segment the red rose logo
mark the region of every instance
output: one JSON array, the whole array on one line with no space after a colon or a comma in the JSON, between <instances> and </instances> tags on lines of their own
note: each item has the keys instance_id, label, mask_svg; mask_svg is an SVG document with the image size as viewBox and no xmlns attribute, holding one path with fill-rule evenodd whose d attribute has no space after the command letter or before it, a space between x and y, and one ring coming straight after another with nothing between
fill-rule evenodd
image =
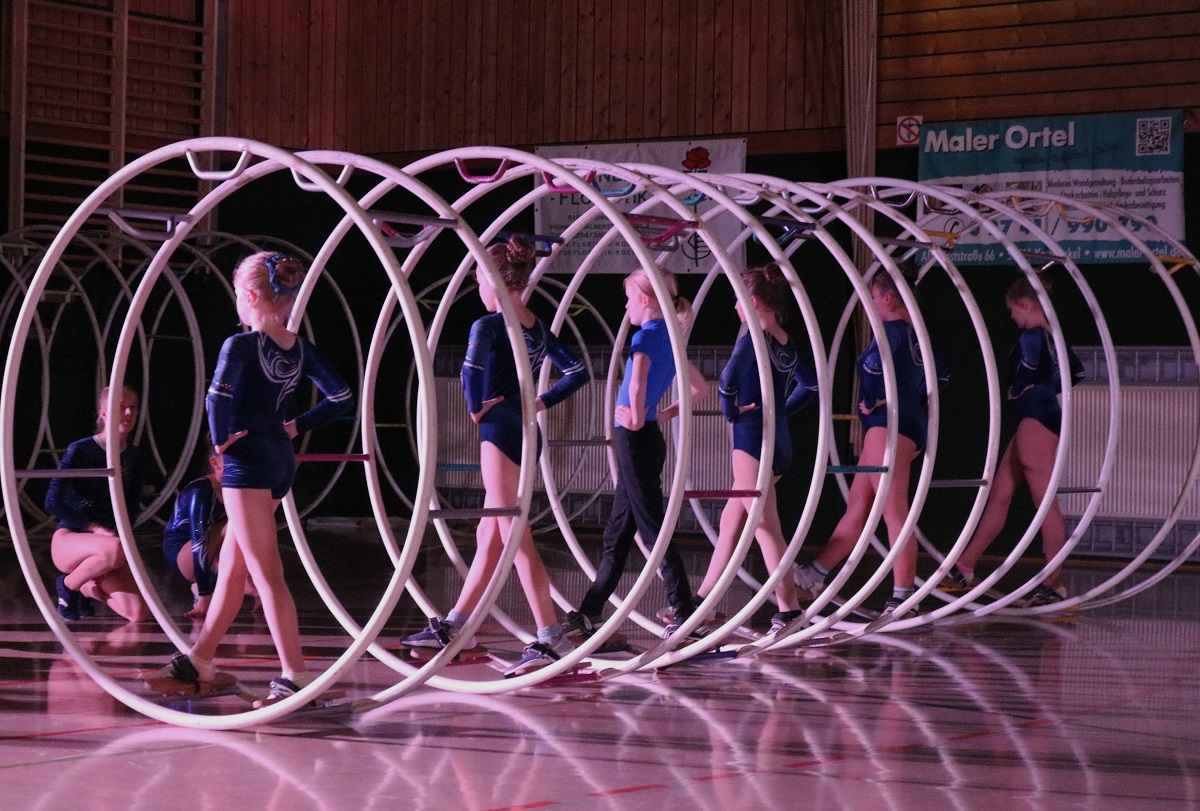
<instances>
[{"instance_id":1,"label":"red rose logo","mask_svg":"<svg viewBox=\"0 0 1200 811\"><path fill-rule=\"evenodd\" d=\"M691 149L687 152L682 164L688 171L699 171L708 168L711 164L709 157L709 151L703 147L696 147Z\"/></svg>"}]
</instances>

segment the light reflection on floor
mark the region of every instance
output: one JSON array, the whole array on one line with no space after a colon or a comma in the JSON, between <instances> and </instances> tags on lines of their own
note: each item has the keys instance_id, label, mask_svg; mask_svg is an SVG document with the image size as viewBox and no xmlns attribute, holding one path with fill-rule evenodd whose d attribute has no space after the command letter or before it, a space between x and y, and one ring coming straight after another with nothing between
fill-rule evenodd
<instances>
[{"instance_id":1,"label":"light reflection on floor","mask_svg":"<svg viewBox=\"0 0 1200 811\"><path fill-rule=\"evenodd\" d=\"M353 808L472 809L566 808L741 809L1175 809L1200 807L1200 732L1196 696L1200 681L1200 623L1172 609L1171 589L1194 594L1200 575L1178 573L1154 590L1162 599L1057 623L992 620L942 631L892 635L837 648L686 666L606 683L535 689L492 699L426 690L359 717L294 718L249 732L199 732L161 725L124 708L83 675L44 626L6 552L0 625L0 778L6 808L339 809ZM164 659L171 648L159 631L98 619L79 624L83 645L113 673L134 675ZM245 682L259 684L272 676L265 625L245 612L223 653ZM321 612L303 610L311 657L332 657L342 643ZM389 669L364 660L346 683L352 695L367 695L395 681ZM239 698L198 701L196 712L237 711ZM398 617L395 635L418 620Z\"/></svg>"}]
</instances>

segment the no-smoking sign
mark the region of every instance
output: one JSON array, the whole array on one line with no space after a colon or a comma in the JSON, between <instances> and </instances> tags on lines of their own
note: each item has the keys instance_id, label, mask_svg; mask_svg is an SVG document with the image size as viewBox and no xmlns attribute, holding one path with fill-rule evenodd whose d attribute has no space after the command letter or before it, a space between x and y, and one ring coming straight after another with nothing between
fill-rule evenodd
<instances>
[{"instance_id":1,"label":"no-smoking sign","mask_svg":"<svg viewBox=\"0 0 1200 811\"><path fill-rule=\"evenodd\" d=\"M914 146L918 145L923 117L919 115L907 115L897 117L896 140L897 145L902 146Z\"/></svg>"}]
</instances>

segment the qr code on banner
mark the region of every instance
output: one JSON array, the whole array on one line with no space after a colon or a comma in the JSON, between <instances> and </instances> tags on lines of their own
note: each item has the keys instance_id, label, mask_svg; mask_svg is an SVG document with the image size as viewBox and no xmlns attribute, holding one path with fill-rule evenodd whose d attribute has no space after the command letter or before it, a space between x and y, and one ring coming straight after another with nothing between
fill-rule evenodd
<instances>
[{"instance_id":1,"label":"qr code on banner","mask_svg":"<svg viewBox=\"0 0 1200 811\"><path fill-rule=\"evenodd\" d=\"M1137 120L1136 135L1136 155L1141 156L1169 155L1171 151L1171 138L1172 122L1170 118L1141 118Z\"/></svg>"}]
</instances>

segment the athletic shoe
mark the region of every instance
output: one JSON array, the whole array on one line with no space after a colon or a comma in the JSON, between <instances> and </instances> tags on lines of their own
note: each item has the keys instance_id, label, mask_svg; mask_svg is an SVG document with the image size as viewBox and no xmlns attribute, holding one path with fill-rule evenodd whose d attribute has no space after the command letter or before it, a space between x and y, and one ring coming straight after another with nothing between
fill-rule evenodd
<instances>
[{"instance_id":1,"label":"athletic shoe","mask_svg":"<svg viewBox=\"0 0 1200 811\"><path fill-rule=\"evenodd\" d=\"M510 678L528 673L548 666L559 660L575 648L564 633L556 642L550 643L535 641L526 646L520 659L504 671L504 677Z\"/></svg>"},{"instance_id":2,"label":"athletic shoe","mask_svg":"<svg viewBox=\"0 0 1200 811\"><path fill-rule=\"evenodd\" d=\"M564 634L568 636L579 637L586 639L592 636L603 621L600 616L590 617L586 616L577 611L572 611L567 614L565 621L561 625Z\"/></svg>"},{"instance_id":3,"label":"athletic shoe","mask_svg":"<svg viewBox=\"0 0 1200 811\"><path fill-rule=\"evenodd\" d=\"M893 621L905 619L916 616L919 612L919 605L914 605L902 611L899 610L905 599L893 597L887 601L883 610L880 615L880 619L888 618Z\"/></svg>"},{"instance_id":4,"label":"athletic shoe","mask_svg":"<svg viewBox=\"0 0 1200 811\"><path fill-rule=\"evenodd\" d=\"M56 580L57 606L58 612L63 619L71 621L78 620L82 617L79 610L79 598L83 596L78 592L67 587L65 583L65 575L60 575Z\"/></svg>"},{"instance_id":5,"label":"athletic shoe","mask_svg":"<svg viewBox=\"0 0 1200 811\"><path fill-rule=\"evenodd\" d=\"M1067 593L1064 587L1060 586L1056 588L1048 586L1044 584L1040 584L1027 596L1020 603L1022 607L1034 607L1050 605L1064 601L1067 597Z\"/></svg>"},{"instance_id":6,"label":"athletic shoe","mask_svg":"<svg viewBox=\"0 0 1200 811\"><path fill-rule=\"evenodd\" d=\"M946 573L938 586L939 590L946 593L957 593L969 591L980 582L975 577L966 575L956 566L952 566Z\"/></svg>"},{"instance_id":7,"label":"athletic shoe","mask_svg":"<svg viewBox=\"0 0 1200 811\"><path fill-rule=\"evenodd\" d=\"M804 615L804 609L776 612L772 617L768 636L773 636L780 632L788 624Z\"/></svg>"},{"instance_id":8,"label":"athletic shoe","mask_svg":"<svg viewBox=\"0 0 1200 811\"><path fill-rule=\"evenodd\" d=\"M685 643L690 643L698 640L709 634L711 629L702 623L690 632L684 640ZM689 617L685 617L680 620L667 625L662 636L663 640L673 636Z\"/></svg>"},{"instance_id":9,"label":"athletic shoe","mask_svg":"<svg viewBox=\"0 0 1200 811\"><path fill-rule=\"evenodd\" d=\"M675 609L669 605L660 609L656 614L657 619L665 625L673 624L675 620ZM723 612L715 611L708 614L709 620L722 625L729 617ZM696 603L697 607L702 598L696 597Z\"/></svg>"},{"instance_id":10,"label":"athletic shoe","mask_svg":"<svg viewBox=\"0 0 1200 811\"><path fill-rule=\"evenodd\" d=\"M172 657L169 664L165 667L147 677L147 683L168 679L172 679L181 683L191 685L197 694L203 691L201 675L187 654L178 651Z\"/></svg>"},{"instance_id":11,"label":"athletic shoe","mask_svg":"<svg viewBox=\"0 0 1200 811\"><path fill-rule=\"evenodd\" d=\"M793 580L800 593L798 596L801 601L810 601L815 599L825 587L824 577L817 573L810 564L798 565L793 565Z\"/></svg>"},{"instance_id":12,"label":"athletic shoe","mask_svg":"<svg viewBox=\"0 0 1200 811\"><path fill-rule=\"evenodd\" d=\"M299 692L302 688L291 679L280 676L271 680L268 694L265 699L255 701L253 706L257 709L269 706L285 699Z\"/></svg>"},{"instance_id":13,"label":"athletic shoe","mask_svg":"<svg viewBox=\"0 0 1200 811\"><path fill-rule=\"evenodd\" d=\"M407 647L441 649L447 646L460 629L440 617L432 617L425 629L402 639L401 644ZM462 649L473 649L478 645L473 637Z\"/></svg>"}]
</instances>

